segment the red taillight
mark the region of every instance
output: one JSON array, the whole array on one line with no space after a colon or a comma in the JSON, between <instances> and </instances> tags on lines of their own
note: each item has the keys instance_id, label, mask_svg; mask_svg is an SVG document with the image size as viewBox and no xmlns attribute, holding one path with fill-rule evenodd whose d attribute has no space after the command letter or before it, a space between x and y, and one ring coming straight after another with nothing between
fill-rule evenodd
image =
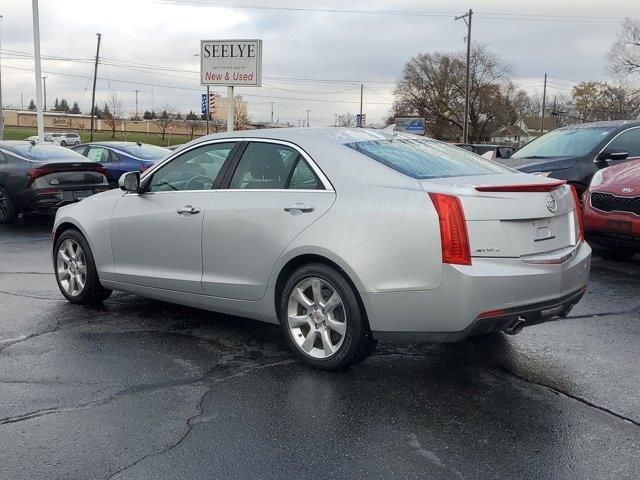
<instances>
[{"instance_id":1,"label":"red taillight","mask_svg":"<svg viewBox=\"0 0 640 480\"><path fill-rule=\"evenodd\" d=\"M497 309L499 310L494 310L481 313L477 318L491 318L503 316L507 315L507 310L503 309Z\"/></svg>"},{"instance_id":2,"label":"red taillight","mask_svg":"<svg viewBox=\"0 0 640 480\"><path fill-rule=\"evenodd\" d=\"M482 192L549 192L557 189L564 185L567 182L564 180L541 184L530 184L508 185L484 185L476 186L475 189Z\"/></svg>"},{"instance_id":3,"label":"red taillight","mask_svg":"<svg viewBox=\"0 0 640 480\"><path fill-rule=\"evenodd\" d=\"M465 265L471 265L471 259L468 236L463 208L459 198L455 196L437 193L428 193L438 214L439 220L442 249L442 263Z\"/></svg>"},{"instance_id":4,"label":"red taillight","mask_svg":"<svg viewBox=\"0 0 640 480\"><path fill-rule=\"evenodd\" d=\"M570 185L571 190L574 202L574 211L575 221L578 228L577 237L578 242L584 240L584 227L583 218L580 201L576 188L572 185Z\"/></svg>"}]
</instances>

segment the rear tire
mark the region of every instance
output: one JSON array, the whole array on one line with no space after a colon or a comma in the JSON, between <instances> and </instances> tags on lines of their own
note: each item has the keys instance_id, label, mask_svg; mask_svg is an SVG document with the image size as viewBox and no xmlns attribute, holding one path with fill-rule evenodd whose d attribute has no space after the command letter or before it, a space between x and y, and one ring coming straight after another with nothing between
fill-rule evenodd
<instances>
[{"instance_id":1,"label":"rear tire","mask_svg":"<svg viewBox=\"0 0 640 480\"><path fill-rule=\"evenodd\" d=\"M93 256L87 241L81 233L74 229L67 229L59 236L54 245L53 256L54 269L58 286L64 297L71 303L83 305L100 303L111 295L112 291L103 287L99 280Z\"/></svg>"},{"instance_id":2,"label":"rear tire","mask_svg":"<svg viewBox=\"0 0 640 480\"><path fill-rule=\"evenodd\" d=\"M342 370L362 361L374 351L377 342L372 336L354 290L342 274L333 268L323 264L316 263L300 266L290 276L283 287L279 304L279 317L288 346L304 364L322 370L331 371Z\"/></svg>"},{"instance_id":3,"label":"rear tire","mask_svg":"<svg viewBox=\"0 0 640 480\"><path fill-rule=\"evenodd\" d=\"M0 224L4 224L13 222L16 218L18 213L8 193L4 188L0 187Z\"/></svg>"},{"instance_id":4,"label":"rear tire","mask_svg":"<svg viewBox=\"0 0 640 480\"><path fill-rule=\"evenodd\" d=\"M67 145L66 141L62 140L60 144L62 147L66 147Z\"/></svg>"},{"instance_id":5,"label":"rear tire","mask_svg":"<svg viewBox=\"0 0 640 480\"><path fill-rule=\"evenodd\" d=\"M637 251L633 249L628 249L623 248L615 250L611 249L607 249L595 250L595 253L602 258L606 260L615 261L627 261L631 259L637 252Z\"/></svg>"}]
</instances>

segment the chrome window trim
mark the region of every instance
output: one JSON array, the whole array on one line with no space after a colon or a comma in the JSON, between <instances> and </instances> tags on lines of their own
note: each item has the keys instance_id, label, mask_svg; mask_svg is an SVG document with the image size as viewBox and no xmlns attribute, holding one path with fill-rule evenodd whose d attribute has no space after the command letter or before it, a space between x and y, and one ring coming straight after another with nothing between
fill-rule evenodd
<instances>
[{"instance_id":1,"label":"chrome window trim","mask_svg":"<svg viewBox=\"0 0 640 480\"><path fill-rule=\"evenodd\" d=\"M594 163L599 163L598 160L599 155L612 143L621 135L632 130L639 129L640 129L640 126L633 126L621 131L612 138L596 155L593 160ZM638 158L635 156L631 156L627 158Z\"/></svg>"},{"instance_id":2,"label":"chrome window trim","mask_svg":"<svg viewBox=\"0 0 640 480\"><path fill-rule=\"evenodd\" d=\"M285 191L302 192L319 192L324 191L331 192L335 192L334 187L324 173L306 151L294 143L284 140L250 137L227 137L225 138L218 138L198 143L174 153L165 159L146 170L141 177L141 181L161 167L181 155L199 147L220 143L233 143L250 142L269 143L286 146L295 150L302 156L309 165L320 180L324 188L323 190L309 189L228 189L222 188L210 190L221 191L227 190L232 191L274 191L281 192ZM152 192L155 193L175 193L173 192ZM180 190L183 191L199 191L197 190Z\"/></svg>"},{"instance_id":3,"label":"chrome window trim","mask_svg":"<svg viewBox=\"0 0 640 480\"><path fill-rule=\"evenodd\" d=\"M640 216L634 212L629 211L617 210L606 211L598 208L594 206L592 200L593 198L592 193L589 197L589 203L592 208L597 211L605 214L616 213L631 215L636 217L640 217ZM610 195L615 198L630 199L639 199L640 201L640 196L635 196L629 197L621 196L606 192L595 191L594 193L600 193Z\"/></svg>"}]
</instances>

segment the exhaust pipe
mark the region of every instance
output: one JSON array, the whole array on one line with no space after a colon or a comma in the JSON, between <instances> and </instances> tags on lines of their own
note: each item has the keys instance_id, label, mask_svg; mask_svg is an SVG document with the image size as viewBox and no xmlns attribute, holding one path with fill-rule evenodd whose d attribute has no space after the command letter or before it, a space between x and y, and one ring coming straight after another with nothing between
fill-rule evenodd
<instances>
[{"instance_id":1,"label":"exhaust pipe","mask_svg":"<svg viewBox=\"0 0 640 480\"><path fill-rule=\"evenodd\" d=\"M521 332L524 327L526 323L525 319L521 317L520 317L502 331L505 333L511 335L515 335Z\"/></svg>"}]
</instances>

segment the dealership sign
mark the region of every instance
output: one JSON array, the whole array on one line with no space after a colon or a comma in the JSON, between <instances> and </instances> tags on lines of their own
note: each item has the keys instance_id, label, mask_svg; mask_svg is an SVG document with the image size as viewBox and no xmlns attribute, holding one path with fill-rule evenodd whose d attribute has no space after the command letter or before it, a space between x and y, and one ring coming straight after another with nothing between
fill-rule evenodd
<instances>
[{"instance_id":1,"label":"dealership sign","mask_svg":"<svg viewBox=\"0 0 640 480\"><path fill-rule=\"evenodd\" d=\"M262 78L262 40L202 40L200 53L201 65L201 85L236 86L261 86Z\"/></svg>"}]
</instances>

